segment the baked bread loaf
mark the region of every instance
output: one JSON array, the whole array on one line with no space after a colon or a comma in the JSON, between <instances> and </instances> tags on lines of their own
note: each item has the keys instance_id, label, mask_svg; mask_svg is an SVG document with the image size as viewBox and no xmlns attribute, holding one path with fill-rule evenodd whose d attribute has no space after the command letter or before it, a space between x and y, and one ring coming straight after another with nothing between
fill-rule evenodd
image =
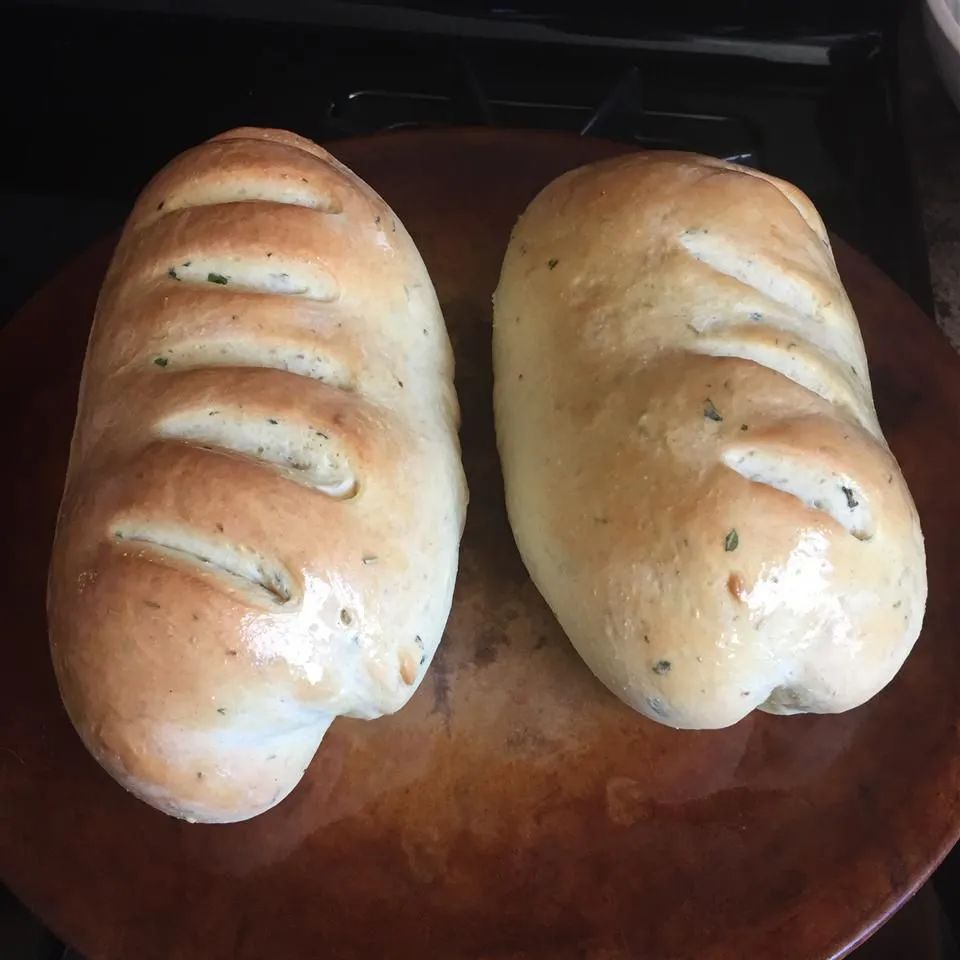
<instances>
[{"instance_id":1,"label":"baked bread loaf","mask_svg":"<svg viewBox=\"0 0 960 960\"><path fill-rule=\"evenodd\" d=\"M627 155L568 173L549 185L530 205L513 231L495 298L494 356L496 424L511 526L529 573L588 666L619 698L652 719L679 728L716 728L732 724L756 708L773 713L840 712L864 702L891 681L918 636L925 607L926 577L922 535L913 501L877 422L860 330L838 275L825 229L811 202L796 188L763 173L680 152Z\"/></svg>"},{"instance_id":2,"label":"baked bread loaf","mask_svg":"<svg viewBox=\"0 0 960 960\"><path fill-rule=\"evenodd\" d=\"M438 645L450 609L466 503L450 343L430 279L413 242L389 207L374 191L314 143L283 131L238 128L174 159L142 192L127 223L102 288L84 367L77 420L49 576L48 609L52 657L65 707L88 749L119 783L163 812L195 821L226 822L249 818L277 803L296 785L335 716L374 718L400 709L418 687Z\"/></svg>"}]
</instances>

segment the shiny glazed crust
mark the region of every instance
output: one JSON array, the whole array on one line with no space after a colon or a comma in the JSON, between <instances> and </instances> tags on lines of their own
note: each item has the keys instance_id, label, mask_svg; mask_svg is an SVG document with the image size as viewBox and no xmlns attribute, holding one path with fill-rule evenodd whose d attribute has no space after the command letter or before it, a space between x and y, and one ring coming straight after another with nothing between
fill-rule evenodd
<instances>
[{"instance_id":1,"label":"shiny glazed crust","mask_svg":"<svg viewBox=\"0 0 960 960\"><path fill-rule=\"evenodd\" d=\"M793 186L753 171L689 153L634 154L582 168L558 178L533 201L514 229L495 297L494 353L496 421L511 527L528 570L580 654L611 691L652 719L683 729L729 726L756 708L775 713L840 712L864 702L891 681L918 637L927 596L923 540L913 501L877 422L859 327L838 276L825 229L811 202Z\"/></svg>"},{"instance_id":2,"label":"shiny glazed crust","mask_svg":"<svg viewBox=\"0 0 960 960\"><path fill-rule=\"evenodd\" d=\"M52 656L65 707L92 755L126 788L166 813L197 821L226 822L248 818L274 805L296 786L334 716L373 718L400 709L420 684L440 641L451 603L467 495L459 454L452 351L432 284L412 240L381 197L311 141L280 131L239 128L174 158L143 191L126 225L100 295L83 374L79 410L50 570L48 604Z\"/></svg>"}]
</instances>

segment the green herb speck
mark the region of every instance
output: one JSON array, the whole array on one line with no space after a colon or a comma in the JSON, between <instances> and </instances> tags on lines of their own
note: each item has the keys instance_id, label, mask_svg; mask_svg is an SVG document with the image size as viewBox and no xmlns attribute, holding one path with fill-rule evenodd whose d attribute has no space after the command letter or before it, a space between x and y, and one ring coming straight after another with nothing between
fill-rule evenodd
<instances>
[{"instance_id":1,"label":"green herb speck","mask_svg":"<svg viewBox=\"0 0 960 960\"><path fill-rule=\"evenodd\" d=\"M739 537L736 529L731 529L724 538L724 550L727 552L735 551L739 545Z\"/></svg>"},{"instance_id":2,"label":"green herb speck","mask_svg":"<svg viewBox=\"0 0 960 960\"><path fill-rule=\"evenodd\" d=\"M659 660L652 668L654 673L661 675L668 673L671 669L671 662L666 660Z\"/></svg>"},{"instance_id":3,"label":"green herb speck","mask_svg":"<svg viewBox=\"0 0 960 960\"><path fill-rule=\"evenodd\" d=\"M704 401L704 417L716 422L722 422L723 418L709 397Z\"/></svg>"},{"instance_id":4,"label":"green herb speck","mask_svg":"<svg viewBox=\"0 0 960 960\"><path fill-rule=\"evenodd\" d=\"M154 358L154 364L160 367L166 367L168 364L168 359L164 357L159 356Z\"/></svg>"},{"instance_id":5,"label":"green herb speck","mask_svg":"<svg viewBox=\"0 0 960 960\"><path fill-rule=\"evenodd\" d=\"M227 277L221 274L213 272L209 272L207 276L208 283L209 282L222 285L225 285L229 282Z\"/></svg>"},{"instance_id":6,"label":"green herb speck","mask_svg":"<svg viewBox=\"0 0 960 960\"><path fill-rule=\"evenodd\" d=\"M841 489L845 496L848 508L852 510L858 506L859 502L856 498L852 489L845 486L841 486Z\"/></svg>"},{"instance_id":7,"label":"green herb speck","mask_svg":"<svg viewBox=\"0 0 960 960\"><path fill-rule=\"evenodd\" d=\"M557 266L559 262L557 258L550 258L547 263L548 269L552 271Z\"/></svg>"},{"instance_id":8,"label":"green herb speck","mask_svg":"<svg viewBox=\"0 0 960 960\"><path fill-rule=\"evenodd\" d=\"M223 715L225 715L227 711L225 707L218 707L217 710L218 714Z\"/></svg>"}]
</instances>

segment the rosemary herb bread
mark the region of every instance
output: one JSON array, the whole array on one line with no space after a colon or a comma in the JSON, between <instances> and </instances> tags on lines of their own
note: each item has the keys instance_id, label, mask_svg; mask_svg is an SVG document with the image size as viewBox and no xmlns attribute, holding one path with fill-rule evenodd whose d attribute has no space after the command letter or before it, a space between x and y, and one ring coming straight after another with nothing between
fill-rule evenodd
<instances>
[{"instance_id":1,"label":"rosemary herb bread","mask_svg":"<svg viewBox=\"0 0 960 960\"><path fill-rule=\"evenodd\" d=\"M467 496L459 452L452 352L434 290L415 245L390 208L371 188L311 141L280 131L239 128L177 156L143 191L126 225L103 286L87 351L68 473L50 569L48 605L52 657L66 710L91 753L126 788L169 815L218 823L248 818L274 805L296 785L336 715L373 718L402 708L420 683L437 648L450 609Z\"/></svg>"},{"instance_id":2,"label":"rosemary herb bread","mask_svg":"<svg viewBox=\"0 0 960 960\"><path fill-rule=\"evenodd\" d=\"M826 231L813 205L798 189L772 177L706 157L667 152L632 154L560 176L534 199L513 231L495 298L494 351L496 425L511 526L529 573L588 666L617 696L652 719L681 729L729 726L755 709L778 713L842 711L862 703L890 682L918 638L926 600L925 550L914 503L877 422L860 329L837 272Z\"/></svg>"}]
</instances>

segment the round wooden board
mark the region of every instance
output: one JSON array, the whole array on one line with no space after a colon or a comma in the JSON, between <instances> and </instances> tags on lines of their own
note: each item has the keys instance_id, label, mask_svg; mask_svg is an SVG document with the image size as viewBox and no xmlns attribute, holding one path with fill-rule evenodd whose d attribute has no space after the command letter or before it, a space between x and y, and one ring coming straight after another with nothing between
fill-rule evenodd
<instances>
[{"instance_id":1,"label":"round wooden board","mask_svg":"<svg viewBox=\"0 0 960 960\"><path fill-rule=\"evenodd\" d=\"M577 657L525 574L506 523L491 414L490 301L510 226L537 190L560 172L625 147L559 135L472 131L398 134L335 144L335 153L379 190L408 226L432 273L455 346L465 465L472 494L454 606L441 651L416 696L400 714L373 722L337 720L299 788L276 809L244 825L193 826L167 818L126 794L86 754L61 708L48 657L44 615L45 570L65 465L84 339L111 245L104 243L67 268L30 302L0 338L0 448L7 451L0 491L7 510L0 587L7 622L0 684L0 872L15 891L65 938L93 960L247 960L279 957L558 960L817 958L840 955L865 936L915 890L956 838L960 824L960 670L955 542L960 523L960 364L929 319L865 260L838 243L838 262L864 328L881 421L915 495L928 539L930 598L923 636L896 681L870 704L842 716L780 718L757 714L723 732L678 732L653 724L626 709L596 681Z\"/></svg>"}]
</instances>

